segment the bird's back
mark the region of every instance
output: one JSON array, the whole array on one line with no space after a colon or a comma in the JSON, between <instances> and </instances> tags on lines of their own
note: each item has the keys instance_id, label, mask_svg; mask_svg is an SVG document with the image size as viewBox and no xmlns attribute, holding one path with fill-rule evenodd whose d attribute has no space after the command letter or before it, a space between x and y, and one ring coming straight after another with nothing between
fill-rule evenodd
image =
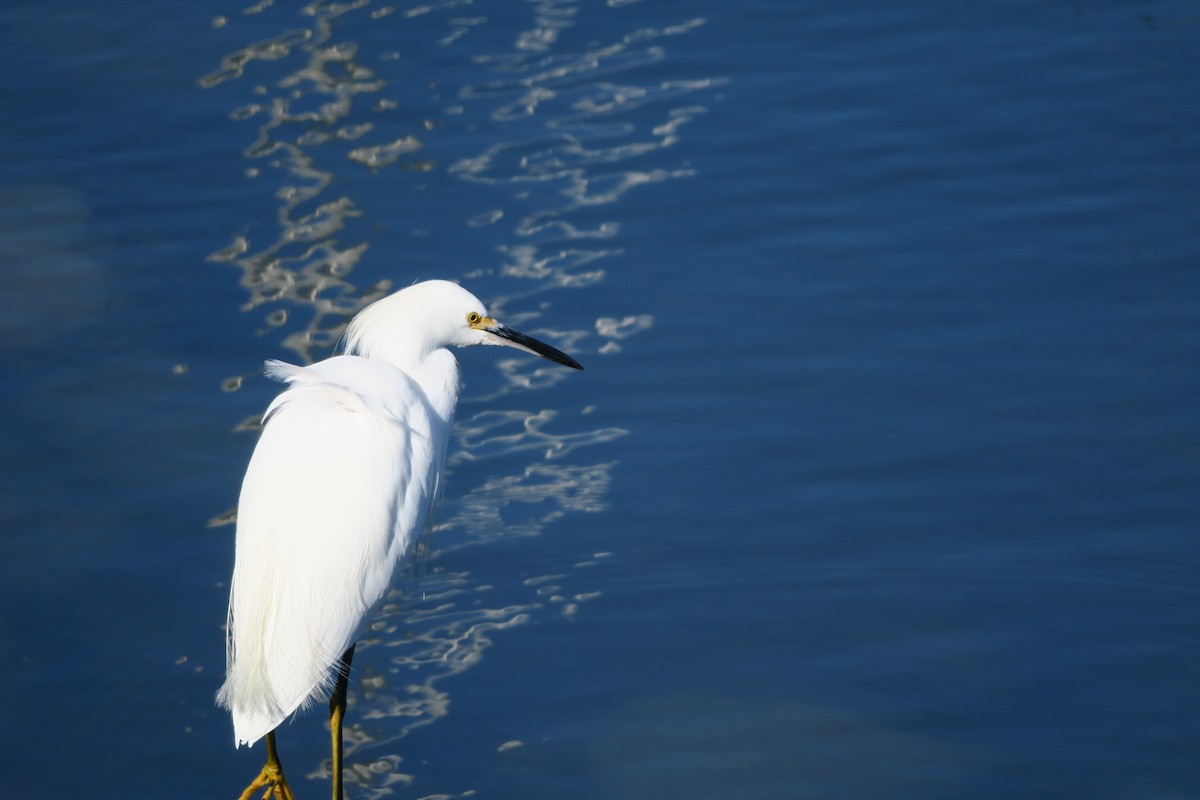
<instances>
[{"instance_id":1,"label":"bird's back","mask_svg":"<svg viewBox=\"0 0 1200 800\"><path fill-rule=\"evenodd\" d=\"M267 421L247 471L239 501L235 568L230 595L227 677L217 701L232 711L237 743L253 743L331 685L336 661L354 639L369 612L387 592L397 563L420 534L436 487L438 466L444 452L449 425L432 412L420 387L400 370L383 361L341 355L306 368L272 362L267 372L291 384L268 409Z\"/></svg>"}]
</instances>

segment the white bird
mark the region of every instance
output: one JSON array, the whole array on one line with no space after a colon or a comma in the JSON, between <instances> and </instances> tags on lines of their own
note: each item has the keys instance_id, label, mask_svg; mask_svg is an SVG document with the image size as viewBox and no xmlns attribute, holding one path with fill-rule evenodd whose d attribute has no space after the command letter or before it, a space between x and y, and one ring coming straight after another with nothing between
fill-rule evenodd
<instances>
[{"instance_id":1,"label":"white bird","mask_svg":"<svg viewBox=\"0 0 1200 800\"><path fill-rule=\"evenodd\" d=\"M437 491L458 396L459 369L449 346L509 345L573 368L583 369L572 357L495 321L472 293L448 281L429 281L405 288L363 309L351 322L344 337L345 353L305 367L269 360L265 373L289 385L266 409L263 431L248 465L239 498L235 558L228 614L226 680L217 694L217 704L231 711L236 745L249 745L267 736L267 763L242 798L266 787L265 796L292 798L276 752L274 730L292 713L330 692L334 798L341 799L341 726L349 667L358 633L389 587L396 568L421 533Z\"/></svg>"}]
</instances>

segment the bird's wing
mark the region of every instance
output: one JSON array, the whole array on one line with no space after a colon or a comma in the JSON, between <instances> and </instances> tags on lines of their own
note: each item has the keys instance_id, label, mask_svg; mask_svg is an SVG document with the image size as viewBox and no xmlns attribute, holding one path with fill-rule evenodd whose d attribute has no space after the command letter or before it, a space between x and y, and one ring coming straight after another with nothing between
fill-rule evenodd
<instances>
[{"instance_id":1,"label":"bird's wing","mask_svg":"<svg viewBox=\"0 0 1200 800\"><path fill-rule=\"evenodd\" d=\"M239 502L235 566L230 601L227 680L217 699L232 710L238 742L252 743L333 682L332 667L352 642L370 609L386 594L397 562L420 532L436 480L434 424L421 390L402 372L388 364L345 355L306 368L270 361L267 373L290 384L268 409L265 426L246 473Z\"/></svg>"}]
</instances>

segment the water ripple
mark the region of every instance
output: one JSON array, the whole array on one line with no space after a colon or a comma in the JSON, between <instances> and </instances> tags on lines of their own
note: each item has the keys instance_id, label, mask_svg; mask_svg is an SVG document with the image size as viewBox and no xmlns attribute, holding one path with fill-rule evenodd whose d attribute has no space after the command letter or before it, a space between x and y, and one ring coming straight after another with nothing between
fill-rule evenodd
<instances>
[{"instance_id":1,"label":"water ripple","mask_svg":"<svg viewBox=\"0 0 1200 800\"><path fill-rule=\"evenodd\" d=\"M628 431L616 427L570 434L550 434L542 429L558 415L553 410L543 410L537 413L522 411L484 411L458 423L456 437L463 447L449 458L450 466L466 461L473 461L526 451L539 451L546 460L561 458L580 447L608 442L626 435Z\"/></svg>"},{"instance_id":2,"label":"water ripple","mask_svg":"<svg viewBox=\"0 0 1200 800\"><path fill-rule=\"evenodd\" d=\"M255 60L271 61L281 59L291 54L294 48L308 41L313 33L308 30L288 30L276 37L249 45L228 55L223 58L219 69L199 79L199 84L204 88L211 88L227 81L242 77L248 63Z\"/></svg>"}]
</instances>

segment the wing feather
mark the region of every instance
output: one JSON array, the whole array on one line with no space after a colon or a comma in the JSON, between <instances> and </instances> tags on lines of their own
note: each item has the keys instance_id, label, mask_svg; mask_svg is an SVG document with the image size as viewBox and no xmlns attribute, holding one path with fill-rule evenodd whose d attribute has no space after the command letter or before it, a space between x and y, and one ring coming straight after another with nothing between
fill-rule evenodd
<instances>
[{"instance_id":1,"label":"wing feather","mask_svg":"<svg viewBox=\"0 0 1200 800\"><path fill-rule=\"evenodd\" d=\"M336 661L351 644L372 609L387 592L395 567L423 526L436 481L436 439L441 438L421 390L401 371L384 363L344 355L306 368L275 362L268 363L268 374L290 384L268 408L266 423L246 473L239 502L235 566L230 599L226 682L217 701L233 712L237 743L252 743L332 686Z\"/></svg>"}]
</instances>

